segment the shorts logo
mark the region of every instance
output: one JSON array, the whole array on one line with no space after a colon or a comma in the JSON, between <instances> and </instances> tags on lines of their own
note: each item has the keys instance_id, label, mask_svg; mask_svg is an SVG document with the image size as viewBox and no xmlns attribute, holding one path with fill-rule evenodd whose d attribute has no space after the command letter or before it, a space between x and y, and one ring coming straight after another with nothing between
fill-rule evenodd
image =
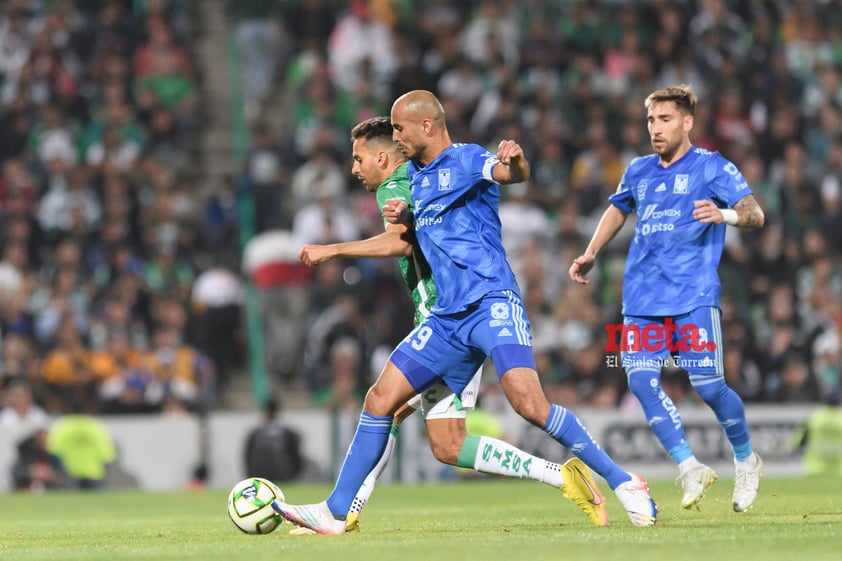
<instances>
[{"instance_id":1,"label":"shorts logo","mask_svg":"<svg viewBox=\"0 0 842 561\"><path fill-rule=\"evenodd\" d=\"M494 303L491 307L490 312L493 319L498 320L506 320L509 316L509 309L507 304L503 303Z\"/></svg>"},{"instance_id":2,"label":"shorts logo","mask_svg":"<svg viewBox=\"0 0 842 561\"><path fill-rule=\"evenodd\" d=\"M449 168L445 168L438 171L438 191L447 191L451 189L450 181L451 177L451 172Z\"/></svg>"}]
</instances>

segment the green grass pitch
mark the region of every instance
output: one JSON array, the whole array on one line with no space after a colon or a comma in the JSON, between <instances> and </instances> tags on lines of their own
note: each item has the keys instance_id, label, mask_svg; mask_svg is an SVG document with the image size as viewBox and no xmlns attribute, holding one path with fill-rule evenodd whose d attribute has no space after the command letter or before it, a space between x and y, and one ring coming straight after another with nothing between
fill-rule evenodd
<instances>
[{"instance_id":1,"label":"green grass pitch","mask_svg":"<svg viewBox=\"0 0 842 561\"><path fill-rule=\"evenodd\" d=\"M531 481L488 479L416 486L382 485L375 493L361 520L362 533L339 536L289 536L286 522L270 535L251 536L240 533L226 517L226 490L174 493L119 492L24 494L0 495L0 559L12 561L117 561L124 560L177 561L333 561L405 561L628 560L665 561L838 560L842 551L842 481L838 478L765 478L755 508L741 515L731 511L732 480L722 479L710 490L698 511L684 511L679 507L680 489L670 481L650 482L652 494L660 506L659 524L653 528L634 528L612 493L607 493L611 525L606 528L596 528L557 491ZM283 485L289 502L312 502L326 497L329 486Z\"/></svg>"}]
</instances>

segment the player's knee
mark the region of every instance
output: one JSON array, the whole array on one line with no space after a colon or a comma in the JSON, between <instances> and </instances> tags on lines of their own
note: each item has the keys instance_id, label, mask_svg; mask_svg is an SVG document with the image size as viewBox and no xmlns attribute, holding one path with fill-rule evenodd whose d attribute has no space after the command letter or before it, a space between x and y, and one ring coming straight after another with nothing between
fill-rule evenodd
<instances>
[{"instance_id":1,"label":"player's knee","mask_svg":"<svg viewBox=\"0 0 842 561\"><path fill-rule=\"evenodd\" d=\"M527 399L518 399L511 403L514 410L524 419L534 425L543 427L549 414L550 405L546 400L532 399Z\"/></svg>"},{"instance_id":2,"label":"player's knee","mask_svg":"<svg viewBox=\"0 0 842 561\"><path fill-rule=\"evenodd\" d=\"M450 465L456 465L461 447L450 441L440 442L430 442L430 443L431 450L436 460L442 463Z\"/></svg>"},{"instance_id":3,"label":"player's knee","mask_svg":"<svg viewBox=\"0 0 842 561\"><path fill-rule=\"evenodd\" d=\"M440 462L450 465L456 465L463 444L467 433L465 430L464 419L449 418L451 419L427 419L427 428L430 448L435 458Z\"/></svg>"},{"instance_id":4,"label":"player's knee","mask_svg":"<svg viewBox=\"0 0 842 561\"><path fill-rule=\"evenodd\" d=\"M628 376L628 389L640 400L645 400L654 395L656 396L662 390L657 372L638 371Z\"/></svg>"},{"instance_id":5,"label":"player's knee","mask_svg":"<svg viewBox=\"0 0 842 561\"><path fill-rule=\"evenodd\" d=\"M709 404L718 402L728 390L723 378L719 378L714 383L698 384L693 384L695 390L699 396L704 402Z\"/></svg>"},{"instance_id":6,"label":"player's knee","mask_svg":"<svg viewBox=\"0 0 842 561\"><path fill-rule=\"evenodd\" d=\"M374 415L383 416L391 414L391 403L389 399L387 399L387 394L380 389L376 382L368 391L366 394L364 402L364 410Z\"/></svg>"}]
</instances>

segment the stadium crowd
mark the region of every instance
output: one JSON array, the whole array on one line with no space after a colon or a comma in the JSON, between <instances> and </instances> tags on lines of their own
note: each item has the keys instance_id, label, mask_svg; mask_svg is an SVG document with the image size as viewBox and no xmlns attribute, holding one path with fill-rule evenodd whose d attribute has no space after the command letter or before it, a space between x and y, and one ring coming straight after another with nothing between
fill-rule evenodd
<instances>
[{"instance_id":1,"label":"stadium crowd","mask_svg":"<svg viewBox=\"0 0 842 561\"><path fill-rule=\"evenodd\" d=\"M373 115L388 114L393 99L412 88L431 89L444 101L452 138L494 147L501 138L518 138L534 166L531 181L504 189L500 212L506 245L532 319L536 357L550 400L569 406L618 407L627 402L625 374L606 360L606 325L619 322L623 261L631 223L608 249L587 288L572 286L565 272L586 241L629 159L649 152L642 99L662 84L690 83L701 97L692 139L697 146L720 151L739 166L766 211L767 226L756 232L729 228L721 268L728 382L747 402L813 402L839 391L842 362L842 132L842 12L823 0L600 0L560 2L551 0L296 0L228 2L232 29L240 45L252 143L241 176L226 179L204 207L191 165L201 124L203 84L194 60L189 2L170 0L8 0L0 10L0 307L3 389L26 386L32 404L54 415L78 405L95 412L180 412L211 407L232 366L203 327L203 307L192 297L195 279L238 250L234 197L255 196L257 231L290 230L300 244L360 239L383 231L376 203L350 174L351 125ZM305 387L318 407L356 407L389 351L412 326L412 309L391 260L349 260L314 268L308 289L309 304L295 320L302 338L296 371L269 375ZM664 378L676 402L693 396L685 377L669 371ZM260 117L274 110L288 117L277 130Z\"/></svg>"},{"instance_id":2,"label":"stadium crowd","mask_svg":"<svg viewBox=\"0 0 842 561\"><path fill-rule=\"evenodd\" d=\"M217 369L194 319L200 314L192 293L204 248L219 246L213 226L196 196L192 164L196 143L196 120L201 110L198 77L191 48L192 34L185 2L163 0L127 1L8 0L0 9L0 245L0 331L2 335L2 386L6 400L4 422L12 423L45 413L51 417L71 412L108 413L199 411L213 404Z\"/></svg>"}]
</instances>

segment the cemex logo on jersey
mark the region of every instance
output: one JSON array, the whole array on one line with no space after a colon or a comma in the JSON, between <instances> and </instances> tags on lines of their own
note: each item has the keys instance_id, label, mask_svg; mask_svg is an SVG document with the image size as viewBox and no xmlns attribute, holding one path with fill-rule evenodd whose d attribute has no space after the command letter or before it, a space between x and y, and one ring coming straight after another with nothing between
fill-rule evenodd
<instances>
[{"instance_id":1,"label":"cemex logo on jersey","mask_svg":"<svg viewBox=\"0 0 842 561\"><path fill-rule=\"evenodd\" d=\"M684 324L679 328L670 318L666 318L663 324L606 324L606 330L608 338L605 348L606 352L635 352L643 350L654 352L665 350L671 352L712 352L716 350L716 343L708 340L707 330L692 324Z\"/></svg>"}]
</instances>

